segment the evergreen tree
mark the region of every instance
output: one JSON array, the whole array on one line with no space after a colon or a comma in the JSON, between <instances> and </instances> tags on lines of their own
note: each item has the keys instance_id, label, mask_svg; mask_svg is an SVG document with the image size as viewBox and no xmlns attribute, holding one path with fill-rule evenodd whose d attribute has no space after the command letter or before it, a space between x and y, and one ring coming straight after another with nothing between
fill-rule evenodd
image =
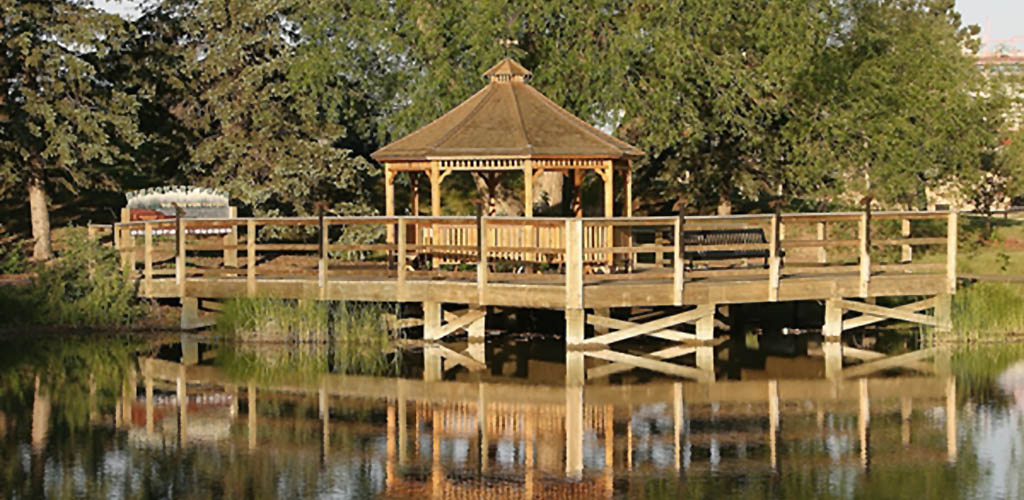
<instances>
[{"instance_id":1,"label":"evergreen tree","mask_svg":"<svg viewBox=\"0 0 1024 500\"><path fill-rule=\"evenodd\" d=\"M131 32L130 27L119 17L96 10L81 0L0 0L0 123L0 189L6 191L26 189L30 208L35 259L43 260L51 257L49 210L49 195L56 189L76 190L99 185L111 185L118 176L115 170L129 166L130 150L142 140L137 130L136 101L108 71L112 61L119 57Z\"/></svg>"}]
</instances>

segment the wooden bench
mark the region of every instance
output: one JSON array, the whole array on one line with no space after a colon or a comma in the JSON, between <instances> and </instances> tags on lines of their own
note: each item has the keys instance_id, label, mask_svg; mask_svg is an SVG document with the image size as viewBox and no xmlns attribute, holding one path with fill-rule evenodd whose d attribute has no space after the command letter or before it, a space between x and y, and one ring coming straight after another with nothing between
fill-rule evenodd
<instances>
[{"instance_id":1,"label":"wooden bench","mask_svg":"<svg viewBox=\"0 0 1024 500\"><path fill-rule=\"evenodd\" d=\"M684 257L692 267L694 261L730 260L739 259L759 258L764 259L764 265L767 266L770 253L768 249L756 250L705 250L689 251L689 247L708 245L731 245L768 244L763 229L759 228L747 228L745 229L694 230L683 231L684 247Z\"/></svg>"}]
</instances>

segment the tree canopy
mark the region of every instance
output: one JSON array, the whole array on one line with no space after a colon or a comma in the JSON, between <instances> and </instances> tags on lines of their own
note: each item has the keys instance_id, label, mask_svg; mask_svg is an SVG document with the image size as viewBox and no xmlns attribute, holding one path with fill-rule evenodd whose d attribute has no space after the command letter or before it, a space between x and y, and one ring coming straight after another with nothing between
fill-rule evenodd
<instances>
[{"instance_id":1,"label":"tree canopy","mask_svg":"<svg viewBox=\"0 0 1024 500\"><path fill-rule=\"evenodd\" d=\"M128 22L75 1L2 0L3 130L0 134L0 184L7 193L35 178L74 187L104 179L125 181L124 166L143 172L142 183L185 181L223 188L255 214L305 214L322 200L338 212L363 213L379 210L380 171L368 153L440 116L484 85L479 75L507 52L534 72L533 85L571 112L636 144L649 154L634 168L640 211L669 210L677 199L703 212L738 204L748 209L777 198L797 208L852 204L855 192L891 205L922 207L927 189L952 183L977 195L986 175L1018 165L1006 144L1015 95L974 65L978 28L963 26L951 0L802 0L537 1L309 0L165 0L148 3L141 17ZM497 41L516 38L518 45L505 49Z\"/></svg>"}]
</instances>

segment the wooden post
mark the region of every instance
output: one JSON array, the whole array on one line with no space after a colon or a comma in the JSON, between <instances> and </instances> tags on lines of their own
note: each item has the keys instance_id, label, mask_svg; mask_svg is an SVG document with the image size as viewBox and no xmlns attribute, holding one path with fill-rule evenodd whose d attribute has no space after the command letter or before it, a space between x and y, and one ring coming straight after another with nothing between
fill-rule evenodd
<instances>
[{"instance_id":1,"label":"wooden post","mask_svg":"<svg viewBox=\"0 0 1024 500\"><path fill-rule=\"evenodd\" d=\"M256 449L257 439L257 413L256 398L257 396L256 387L254 383L250 381L247 387L247 419L248 423L247 427L248 435L248 446L250 450Z\"/></svg>"},{"instance_id":2,"label":"wooden post","mask_svg":"<svg viewBox=\"0 0 1024 500\"><path fill-rule=\"evenodd\" d=\"M237 254L238 236L238 228L236 223L237 213L237 207L231 206L228 212L228 217L231 221L230 228L230 232L224 235L222 242L224 247L223 254L224 267L229 267L238 268Z\"/></svg>"},{"instance_id":3,"label":"wooden post","mask_svg":"<svg viewBox=\"0 0 1024 500\"><path fill-rule=\"evenodd\" d=\"M571 219L566 221L565 234L565 248L566 301L565 309L582 309L584 302L584 290L583 267L584 254L583 249L583 222L579 219Z\"/></svg>"},{"instance_id":4,"label":"wooden post","mask_svg":"<svg viewBox=\"0 0 1024 500\"><path fill-rule=\"evenodd\" d=\"M407 272L406 268L407 262L407 228L406 219L399 217L397 223L397 253L396 257L397 275L396 293L398 302L402 302L408 298L406 287Z\"/></svg>"},{"instance_id":5,"label":"wooden post","mask_svg":"<svg viewBox=\"0 0 1024 500\"><path fill-rule=\"evenodd\" d=\"M936 298L934 314L937 324L936 331L940 333L949 333L953 330L952 317L952 296L948 293L940 293Z\"/></svg>"},{"instance_id":6,"label":"wooden post","mask_svg":"<svg viewBox=\"0 0 1024 500\"><path fill-rule=\"evenodd\" d=\"M423 302L422 305L424 316L424 340L437 340L440 332L442 315L441 306L441 302Z\"/></svg>"},{"instance_id":7,"label":"wooden post","mask_svg":"<svg viewBox=\"0 0 1024 500\"><path fill-rule=\"evenodd\" d=\"M827 238L827 222L821 221L816 223L817 236L817 240L824 242ZM825 265L828 261L827 252L827 247L822 246L817 249L817 262Z\"/></svg>"},{"instance_id":8,"label":"wooden post","mask_svg":"<svg viewBox=\"0 0 1024 500\"><path fill-rule=\"evenodd\" d=\"M697 319L695 323L697 339L703 341L709 341L714 339L714 328L715 312L716 308L714 304L706 304L697 307L705 309L706 314Z\"/></svg>"},{"instance_id":9,"label":"wooden post","mask_svg":"<svg viewBox=\"0 0 1024 500\"><path fill-rule=\"evenodd\" d=\"M583 342L585 335L585 311L581 308L565 308L566 334L566 341L567 345L578 344Z\"/></svg>"},{"instance_id":10,"label":"wooden post","mask_svg":"<svg viewBox=\"0 0 1024 500\"><path fill-rule=\"evenodd\" d=\"M681 383L675 382L672 386L673 409L674 466L676 470L680 470L682 466L682 453L683 449L682 436L684 429L684 412L683 389Z\"/></svg>"},{"instance_id":11,"label":"wooden post","mask_svg":"<svg viewBox=\"0 0 1024 500\"><path fill-rule=\"evenodd\" d=\"M904 263L911 263L912 261L913 250L911 244L901 245L901 261ZM910 219L905 218L901 220L901 238L911 238L911 223Z\"/></svg>"},{"instance_id":12,"label":"wooden post","mask_svg":"<svg viewBox=\"0 0 1024 500\"><path fill-rule=\"evenodd\" d=\"M945 395L946 397L946 405L945 409L946 417L946 432L947 458L950 463L956 463L958 453L957 432L956 383L956 377L950 376L947 380Z\"/></svg>"},{"instance_id":13,"label":"wooden post","mask_svg":"<svg viewBox=\"0 0 1024 500\"><path fill-rule=\"evenodd\" d=\"M181 307L180 320L180 327L182 330L195 328L199 324L198 311L198 297L185 297L183 294L180 298Z\"/></svg>"},{"instance_id":14,"label":"wooden post","mask_svg":"<svg viewBox=\"0 0 1024 500\"><path fill-rule=\"evenodd\" d=\"M184 296L185 292L185 287L186 277L185 273L186 265L186 236L185 234L186 226L179 209L176 215L176 251L175 270L176 283L179 288L179 296Z\"/></svg>"},{"instance_id":15,"label":"wooden post","mask_svg":"<svg viewBox=\"0 0 1024 500\"><path fill-rule=\"evenodd\" d=\"M825 301L825 320L822 332L824 337L838 340L841 336L843 327L842 325L843 319L843 310L838 300L830 299Z\"/></svg>"},{"instance_id":16,"label":"wooden post","mask_svg":"<svg viewBox=\"0 0 1024 500\"><path fill-rule=\"evenodd\" d=\"M431 196L431 215L436 217L441 215L441 195L440 191L441 187L441 179L440 166L437 161L431 161L430 168ZM434 243L438 244L436 233Z\"/></svg>"},{"instance_id":17,"label":"wooden post","mask_svg":"<svg viewBox=\"0 0 1024 500\"><path fill-rule=\"evenodd\" d=\"M582 478L583 466L583 449L584 419L583 386L566 387L565 425L566 441L566 477L572 480L578 480Z\"/></svg>"},{"instance_id":18,"label":"wooden post","mask_svg":"<svg viewBox=\"0 0 1024 500\"><path fill-rule=\"evenodd\" d=\"M778 301L778 296L781 274L781 260L779 256L780 240L781 218L780 214L777 210L772 216L771 223L769 245L769 300L773 302Z\"/></svg>"},{"instance_id":19,"label":"wooden post","mask_svg":"<svg viewBox=\"0 0 1024 500\"><path fill-rule=\"evenodd\" d=\"M604 217L614 217L614 173L612 161L605 161L603 181L604 181Z\"/></svg>"},{"instance_id":20,"label":"wooden post","mask_svg":"<svg viewBox=\"0 0 1024 500\"><path fill-rule=\"evenodd\" d=\"M680 307L683 303L684 271L685 229L685 209L681 207L678 216L674 222L673 231L674 248L673 263L673 304Z\"/></svg>"},{"instance_id":21,"label":"wooden post","mask_svg":"<svg viewBox=\"0 0 1024 500\"><path fill-rule=\"evenodd\" d=\"M859 233L859 296L866 299L869 295L871 259L870 254L870 223L871 213L869 200L865 207L865 211L861 214L858 225Z\"/></svg>"},{"instance_id":22,"label":"wooden post","mask_svg":"<svg viewBox=\"0 0 1024 500\"><path fill-rule=\"evenodd\" d=\"M524 213L525 217L533 217L533 193L534 183L533 176L534 172L532 160L527 158L524 162L523 172L524 178Z\"/></svg>"},{"instance_id":23,"label":"wooden post","mask_svg":"<svg viewBox=\"0 0 1024 500\"><path fill-rule=\"evenodd\" d=\"M478 207L477 222L477 248L478 254L477 275L478 281L477 285L478 291L478 303L482 305L486 304L486 300L485 296L487 287L488 277L488 238L485 226L485 222L482 216L482 207Z\"/></svg>"},{"instance_id":24,"label":"wooden post","mask_svg":"<svg viewBox=\"0 0 1024 500\"><path fill-rule=\"evenodd\" d=\"M957 286L957 262L958 240L958 214L955 210L951 210L948 215L947 224L947 247L946 258L947 290L949 294L955 294Z\"/></svg>"},{"instance_id":25,"label":"wooden post","mask_svg":"<svg viewBox=\"0 0 1024 500\"><path fill-rule=\"evenodd\" d=\"M770 463L772 470L777 469L777 440L779 431L780 415L780 404L777 380L770 380L768 383L769 423L769 435Z\"/></svg>"},{"instance_id":26,"label":"wooden post","mask_svg":"<svg viewBox=\"0 0 1024 500\"><path fill-rule=\"evenodd\" d=\"M319 295L321 299L326 299L326 293L329 267L328 254L329 239L328 226L323 207L321 207L319 215L318 228L319 226L318 271Z\"/></svg>"},{"instance_id":27,"label":"wooden post","mask_svg":"<svg viewBox=\"0 0 1024 500\"><path fill-rule=\"evenodd\" d=\"M825 377L829 380L837 380L841 377L843 365L842 354L842 346L839 337L825 337L822 345L822 349L824 354L825 370Z\"/></svg>"},{"instance_id":28,"label":"wooden post","mask_svg":"<svg viewBox=\"0 0 1024 500\"><path fill-rule=\"evenodd\" d=\"M614 217L614 169L612 160L607 160L605 164L603 180L604 182L604 216L610 218ZM614 246L614 240L613 236L614 230L614 226L610 223L605 226L606 232L603 245L610 248ZM609 249L605 260L609 266L614 266L614 254Z\"/></svg>"},{"instance_id":29,"label":"wooden post","mask_svg":"<svg viewBox=\"0 0 1024 500\"><path fill-rule=\"evenodd\" d=\"M255 222L251 217L247 222L247 233L246 237L247 253L247 294L251 297L255 295L256 287L255 275L256 269L256 242L257 232Z\"/></svg>"},{"instance_id":30,"label":"wooden post","mask_svg":"<svg viewBox=\"0 0 1024 500\"><path fill-rule=\"evenodd\" d=\"M861 378L859 381L859 401L858 424L860 447L861 464L866 471L869 467L869 442L870 408L868 385L868 378Z\"/></svg>"},{"instance_id":31,"label":"wooden post","mask_svg":"<svg viewBox=\"0 0 1024 500\"><path fill-rule=\"evenodd\" d=\"M385 216L392 217L395 215L395 179L396 173L388 162L384 164L385 174ZM386 243L394 243L394 235L390 224L387 229L387 236Z\"/></svg>"},{"instance_id":32,"label":"wooden post","mask_svg":"<svg viewBox=\"0 0 1024 500\"><path fill-rule=\"evenodd\" d=\"M146 295L150 295L152 291L153 265L153 245L152 224L147 221L144 225L144 290Z\"/></svg>"},{"instance_id":33,"label":"wooden post","mask_svg":"<svg viewBox=\"0 0 1024 500\"><path fill-rule=\"evenodd\" d=\"M628 159L626 171L624 171L625 205L624 215L627 217L632 217L633 210L632 187L632 161Z\"/></svg>"},{"instance_id":34,"label":"wooden post","mask_svg":"<svg viewBox=\"0 0 1024 500\"><path fill-rule=\"evenodd\" d=\"M130 209L126 207L121 209L120 219L121 225L115 229L119 234L119 255L122 268L130 266L129 269L134 273L134 238L131 234L131 227L126 224L130 222Z\"/></svg>"},{"instance_id":35,"label":"wooden post","mask_svg":"<svg viewBox=\"0 0 1024 500\"><path fill-rule=\"evenodd\" d=\"M155 430L154 395L154 382L152 376L147 375L144 377L145 393L145 405L146 431L147 435L153 435Z\"/></svg>"}]
</instances>

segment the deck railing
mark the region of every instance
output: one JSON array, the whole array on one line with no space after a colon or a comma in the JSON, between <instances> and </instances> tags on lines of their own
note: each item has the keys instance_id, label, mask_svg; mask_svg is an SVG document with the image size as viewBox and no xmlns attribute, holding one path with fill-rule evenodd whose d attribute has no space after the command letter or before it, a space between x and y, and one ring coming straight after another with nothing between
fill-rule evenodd
<instances>
[{"instance_id":1,"label":"deck railing","mask_svg":"<svg viewBox=\"0 0 1024 500\"><path fill-rule=\"evenodd\" d=\"M781 280L788 276L845 273L858 275L860 296L869 297L872 276L881 273L945 274L949 293L956 286L957 213L944 211L783 214L720 216L606 218L443 217L322 217L183 219L116 223L113 240L124 262L141 281L141 292L147 294L154 280L172 278L183 287L186 279L203 278L245 279L252 294L259 279L315 279L322 288L333 279L376 278L393 280L440 279L476 281L482 295L490 283L507 282L565 283L568 304L580 301L584 284L617 280L671 280L675 302L680 303L685 282L723 278L764 281L775 301ZM931 257L924 263L914 261L915 247L941 247L946 259ZM712 237L696 238L697 233L728 241L728 234L758 235L757 242L717 241ZM203 234L227 230L226 234Z\"/></svg>"}]
</instances>

